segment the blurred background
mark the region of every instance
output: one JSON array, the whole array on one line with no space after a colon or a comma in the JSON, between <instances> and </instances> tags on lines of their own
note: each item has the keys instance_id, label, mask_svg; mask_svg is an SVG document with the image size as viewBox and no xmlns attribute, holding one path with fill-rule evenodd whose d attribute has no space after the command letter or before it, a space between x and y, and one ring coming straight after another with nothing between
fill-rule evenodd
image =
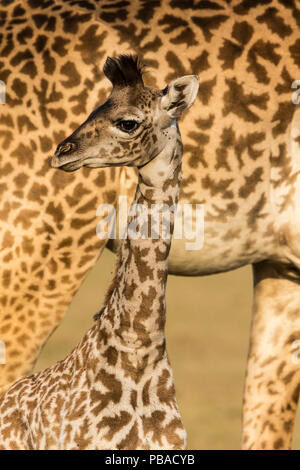
<instances>
[{"instance_id":1,"label":"blurred background","mask_svg":"<svg viewBox=\"0 0 300 470\"><path fill-rule=\"evenodd\" d=\"M167 345L174 373L177 396L184 423L188 433L188 449L239 449L241 436L241 414L243 387L246 364L251 317L252 287L252 276L250 266L232 272L206 277L189 278L169 276L167 292ZM113 274L115 258L109 251L105 250L95 267L90 272L74 299L63 321L45 346L35 367L35 371L43 369L65 357L79 341L83 335L93 324L92 316L101 307L104 295ZM294 440L294 449L300 449L300 420L298 419Z\"/></svg>"}]
</instances>

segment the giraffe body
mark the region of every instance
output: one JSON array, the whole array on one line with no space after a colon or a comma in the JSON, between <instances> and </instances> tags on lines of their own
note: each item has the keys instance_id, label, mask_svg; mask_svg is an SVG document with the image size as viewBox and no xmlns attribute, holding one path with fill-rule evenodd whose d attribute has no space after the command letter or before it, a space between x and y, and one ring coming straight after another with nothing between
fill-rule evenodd
<instances>
[{"instance_id":1,"label":"giraffe body","mask_svg":"<svg viewBox=\"0 0 300 470\"><path fill-rule=\"evenodd\" d=\"M194 72L200 76L200 89L197 101L188 116L182 120L181 130L185 145L180 203L205 204L205 235L203 248L198 251L186 251L184 241L174 239L169 258L169 271L176 274L201 275L224 271L252 263L255 274L253 320L245 395L244 446L248 448L290 448L300 378L298 367L292 362L293 345L299 338L299 229L298 218L299 106L292 103L293 81L299 79L299 2L274 0L196 2L192 1L132 2L122 6L117 2L90 1L77 3L28 1L22 5L16 0L1 5L0 79L6 83L6 105L1 105L0 128L1 150L0 174L1 272L1 291L0 340L6 344L6 365L0 365L0 386L2 391L18 378L29 373L42 346L58 323L83 279L103 249L105 243L95 237L97 206L104 202L115 204L119 193L134 197L137 178L132 168L101 169L91 178L89 169L72 174L49 175L48 157L57 143L67 136L104 96L105 86L99 64L105 53L113 55L120 50L140 53L156 72L148 75L148 84L162 86L176 76Z\"/></svg>"},{"instance_id":2,"label":"giraffe body","mask_svg":"<svg viewBox=\"0 0 300 470\"><path fill-rule=\"evenodd\" d=\"M14 385L3 395L0 405L0 450L86 450L179 449L185 447L186 437L175 398L173 380L167 355L159 357L155 349L152 353L156 366L154 375L148 348L149 365L141 370L141 364L145 360L146 352L128 354L125 350L123 354L130 363L130 369L121 366L122 361L120 344L115 350L112 342L105 343L105 339L99 340L99 335L103 335L106 330L105 320L100 325L94 326L70 355L49 369L21 380ZM138 378L135 371L139 371L143 377ZM117 349L120 354L116 361Z\"/></svg>"},{"instance_id":3,"label":"giraffe body","mask_svg":"<svg viewBox=\"0 0 300 470\"><path fill-rule=\"evenodd\" d=\"M172 372L167 355L164 331L165 321L165 295L168 257L174 223L174 212L170 213L170 234L166 239L161 228L153 240L151 230L141 231L139 238L131 230L132 214L128 222L128 236L121 245L115 278L107 294L103 309L96 317L96 324L67 358L48 369L18 382L4 394L0 402L0 449L181 449L185 447L186 437L177 405ZM121 56L117 59L107 59L104 71L115 87L107 101L90 115L86 122L58 146L51 165L69 172L86 165L96 167L115 165L134 165L138 168L139 180L133 206L138 205L147 211L138 221L142 229L154 210L153 204L167 204L172 207L178 202L181 173L182 144L176 121L183 111L192 105L198 91L198 81L195 76L183 77L172 82L165 94L158 90L144 87L138 62L131 56Z\"/></svg>"}]
</instances>

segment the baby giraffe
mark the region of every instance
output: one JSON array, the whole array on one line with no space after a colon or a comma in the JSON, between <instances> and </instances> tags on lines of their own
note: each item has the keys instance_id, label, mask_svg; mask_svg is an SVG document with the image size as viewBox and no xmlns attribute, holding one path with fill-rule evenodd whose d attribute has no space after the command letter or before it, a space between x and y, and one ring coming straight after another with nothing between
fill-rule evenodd
<instances>
[{"instance_id":1,"label":"baby giraffe","mask_svg":"<svg viewBox=\"0 0 300 470\"><path fill-rule=\"evenodd\" d=\"M195 101L198 89L197 76L186 76L176 79L162 91L144 86L140 62L136 57L121 55L117 59L107 58L103 71L113 85L113 90L105 103L96 109L78 129L58 146L51 166L72 172L83 166L97 168L126 165L135 166L138 171L138 187L128 220L128 236L122 240L115 277L108 291L102 310L95 318L95 324L67 358L44 371L18 381L0 398L0 449L181 449L185 447L185 432L176 401L172 372L168 359L165 340L165 296L168 257L174 220L173 206L177 203L181 176L182 145L176 119ZM170 212L170 235L150 226L151 216L159 205ZM142 215L134 217L134 207Z\"/></svg>"}]
</instances>

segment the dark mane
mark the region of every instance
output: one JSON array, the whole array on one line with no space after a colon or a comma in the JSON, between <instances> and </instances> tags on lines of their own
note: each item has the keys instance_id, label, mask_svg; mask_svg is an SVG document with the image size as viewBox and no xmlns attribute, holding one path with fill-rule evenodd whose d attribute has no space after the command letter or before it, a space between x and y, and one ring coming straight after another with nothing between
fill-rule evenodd
<instances>
[{"instance_id":1,"label":"dark mane","mask_svg":"<svg viewBox=\"0 0 300 470\"><path fill-rule=\"evenodd\" d=\"M115 86L130 86L143 85L142 72L144 66L143 65L137 56L129 55L121 55L116 58L108 57L104 65L103 70L104 74L111 82Z\"/></svg>"}]
</instances>

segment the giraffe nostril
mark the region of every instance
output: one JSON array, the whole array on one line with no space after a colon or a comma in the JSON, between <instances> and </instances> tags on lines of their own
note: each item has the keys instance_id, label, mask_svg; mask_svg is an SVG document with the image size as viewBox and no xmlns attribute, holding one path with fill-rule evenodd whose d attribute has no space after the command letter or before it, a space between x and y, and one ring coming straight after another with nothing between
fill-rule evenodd
<instances>
[{"instance_id":1,"label":"giraffe nostril","mask_svg":"<svg viewBox=\"0 0 300 470\"><path fill-rule=\"evenodd\" d=\"M71 142L67 142L67 143L60 144L57 148L55 152L55 156L60 156L69 153L74 150L75 150L76 146L75 143Z\"/></svg>"}]
</instances>

